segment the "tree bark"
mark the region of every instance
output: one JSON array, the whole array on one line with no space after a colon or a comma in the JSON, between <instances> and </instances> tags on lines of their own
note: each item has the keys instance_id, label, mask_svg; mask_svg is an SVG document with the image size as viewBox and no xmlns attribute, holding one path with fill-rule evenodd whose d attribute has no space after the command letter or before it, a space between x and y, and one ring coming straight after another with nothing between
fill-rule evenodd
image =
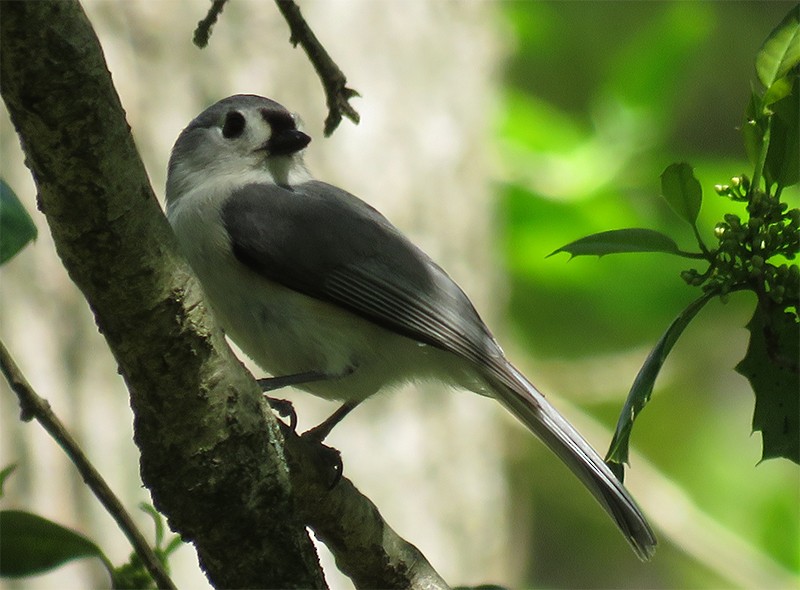
<instances>
[{"instance_id":1,"label":"tree bark","mask_svg":"<svg viewBox=\"0 0 800 590\"><path fill-rule=\"evenodd\" d=\"M262 587L325 587L324 579L305 527L310 526L332 551L340 568L361 587L410 588L448 588L417 548L403 540L384 522L375 505L343 477L334 488L321 449L292 433L283 434L272 414L265 408L258 385L230 351L221 332L212 324L196 280L177 250L174 237L151 189L91 24L75 0L32 2L3 2L0 23L0 71L3 97L19 136L38 189L38 204L47 219L59 255L73 281L85 295L129 389L142 478L157 508L167 516L171 527L196 546L201 565L214 586L225 588Z\"/></svg>"},{"instance_id":2,"label":"tree bark","mask_svg":"<svg viewBox=\"0 0 800 590\"><path fill-rule=\"evenodd\" d=\"M140 471L158 509L167 514L171 527L196 545L202 567L216 587L321 587L325 585L313 545L293 508L288 471L275 419L261 411L260 393L255 382L233 356L219 330L211 326L198 284L177 251L172 233L155 198L138 154L94 32L78 2L60 0L44 2L3 2L0 20L0 67L2 95L20 137L38 188L38 205L47 218L59 254L70 276L87 298L130 391L135 420L135 438L141 452Z\"/></svg>"}]
</instances>

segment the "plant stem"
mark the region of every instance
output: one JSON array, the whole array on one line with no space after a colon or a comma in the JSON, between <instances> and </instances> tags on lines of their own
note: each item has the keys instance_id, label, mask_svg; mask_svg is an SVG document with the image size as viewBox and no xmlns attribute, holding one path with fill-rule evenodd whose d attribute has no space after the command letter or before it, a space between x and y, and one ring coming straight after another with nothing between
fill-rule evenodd
<instances>
[{"instance_id":1,"label":"plant stem","mask_svg":"<svg viewBox=\"0 0 800 590\"><path fill-rule=\"evenodd\" d=\"M92 464L52 410L48 402L34 391L12 358L2 342L0 342L0 367L11 388L19 399L21 410L21 419L25 421L36 419L61 447L76 467L83 480L116 522L131 544L159 588L171 590L177 589L158 559L122 504L99 473Z\"/></svg>"},{"instance_id":2,"label":"plant stem","mask_svg":"<svg viewBox=\"0 0 800 590\"><path fill-rule=\"evenodd\" d=\"M766 117L766 125L760 152L756 164L750 188L751 191L756 190L760 183L770 143L771 127L771 114Z\"/></svg>"}]
</instances>

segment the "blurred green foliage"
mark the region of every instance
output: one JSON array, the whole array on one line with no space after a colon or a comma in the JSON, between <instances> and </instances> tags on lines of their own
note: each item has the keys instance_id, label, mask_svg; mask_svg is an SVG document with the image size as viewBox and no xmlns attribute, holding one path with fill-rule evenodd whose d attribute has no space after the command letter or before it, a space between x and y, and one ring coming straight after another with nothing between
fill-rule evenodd
<instances>
[{"instance_id":1,"label":"blurred green foliage","mask_svg":"<svg viewBox=\"0 0 800 590\"><path fill-rule=\"evenodd\" d=\"M609 358L632 358L626 370L613 375L568 377L557 372L545 377L552 383L590 383L608 394L586 400L577 386L558 389L611 429L638 367L667 325L697 296L679 277L687 261L660 253L565 260L545 257L567 242L612 228L649 227L675 238L680 249L697 251L692 229L659 198L661 172L673 161L691 161L700 182L714 183L751 170L739 130L756 76L754 59L764 39L795 3L787 2L641 2L571 3L549 2L506 2L503 8L514 44L505 79L505 102L498 128L503 168L499 215L505 231L503 250L511 285L511 330L536 359L568 359L566 366L600 366ZM734 373L733 366L744 356L754 297L743 295L723 305L713 301L695 319L664 368L670 376L657 381L653 401L638 427L636 443L647 459L703 511L777 569L771 570L800 582L800 474L789 461L760 461L760 434L749 438L754 399L746 381ZM519 525L531 553L527 573L529 585L559 587L731 587L754 575L749 563L712 564L682 542L679 534L666 537L651 564L638 564L601 513L534 443L521 438L512 442L523 447L511 467L512 488L517 495L515 510L532 517ZM728 200L713 196L713 185L703 185L706 195L696 224L704 241L714 244L713 227L731 208ZM785 190L781 198L795 208L800 202L797 186ZM593 551L576 552L589 536ZM636 480L638 467L634 458L629 478Z\"/></svg>"},{"instance_id":2,"label":"blurred green foliage","mask_svg":"<svg viewBox=\"0 0 800 590\"><path fill-rule=\"evenodd\" d=\"M20 202L13 190L4 180L0 178L0 264L7 262L23 248L27 243L36 239L37 235L37 230L30 216Z\"/></svg>"}]
</instances>

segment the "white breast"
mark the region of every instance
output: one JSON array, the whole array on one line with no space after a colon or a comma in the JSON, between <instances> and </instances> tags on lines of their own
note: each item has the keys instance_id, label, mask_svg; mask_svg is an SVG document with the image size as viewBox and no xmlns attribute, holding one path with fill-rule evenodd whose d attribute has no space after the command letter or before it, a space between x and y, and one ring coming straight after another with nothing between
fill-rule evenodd
<instances>
[{"instance_id":1,"label":"white breast","mask_svg":"<svg viewBox=\"0 0 800 590\"><path fill-rule=\"evenodd\" d=\"M262 277L239 262L233 255L228 236L221 221L220 208L233 189L230 183L217 182L201 191L191 191L169 205L167 215L183 252L200 280L218 322L232 340L261 367L271 375L281 376L314 371L347 377L312 383L300 388L320 396L332 399L362 399L384 387L412 379L432 377L467 384L473 379L465 374L464 364L453 355L393 333L340 308L289 289Z\"/></svg>"}]
</instances>

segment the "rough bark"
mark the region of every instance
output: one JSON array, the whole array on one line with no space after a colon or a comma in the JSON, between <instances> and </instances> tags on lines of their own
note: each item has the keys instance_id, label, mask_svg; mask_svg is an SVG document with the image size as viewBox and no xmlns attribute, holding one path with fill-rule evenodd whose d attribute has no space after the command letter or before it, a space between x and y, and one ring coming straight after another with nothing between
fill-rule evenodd
<instances>
[{"instance_id":1,"label":"rough bark","mask_svg":"<svg viewBox=\"0 0 800 590\"><path fill-rule=\"evenodd\" d=\"M448 586L416 547L399 536L383 519L374 503L358 491L350 481L343 477L337 482L337 475L331 472L330 450L321 452L319 446L293 433L286 433L286 451L297 509L301 517L333 554L339 569L351 578L357 588L387 588L425 590L448 590Z\"/></svg>"},{"instance_id":2,"label":"rough bark","mask_svg":"<svg viewBox=\"0 0 800 590\"><path fill-rule=\"evenodd\" d=\"M322 587L326 586L305 526L311 527L334 554L340 568L361 587L410 588L448 588L419 551L398 536L383 520L376 507L344 477L332 488L327 452L289 432L286 441L271 413L265 410L256 382L231 353L221 333L211 323L197 282L176 249L174 238L148 182L94 32L77 1L3 2L0 23L0 71L3 97L19 135L39 192L38 205L45 215L64 266L87 299L129 389L142 478L172 528L196 546L202 567L215 587Z\"/></svg>"},{"instance_id":3,"label":"rough bark","mask_svg":"<svg viewBox=\"0 0 800 590\"><path fill-rule=\"evenodd\" d=\"M3 2L0 23L2 95L19 135L38 188L38 205L46 216L60 256L71 277L86 296L130 390L142 479L151 491L155 505L168 516L171 527L196 545L202 567L216 587L324 587L312 542L292 508L288 472L275 420L261 411L258 387L231 353L218 329L212 328L196 282L176 250L174 238L149 185L94 32L77 1L50 2Z\"/></svg>"}]
</instances>

